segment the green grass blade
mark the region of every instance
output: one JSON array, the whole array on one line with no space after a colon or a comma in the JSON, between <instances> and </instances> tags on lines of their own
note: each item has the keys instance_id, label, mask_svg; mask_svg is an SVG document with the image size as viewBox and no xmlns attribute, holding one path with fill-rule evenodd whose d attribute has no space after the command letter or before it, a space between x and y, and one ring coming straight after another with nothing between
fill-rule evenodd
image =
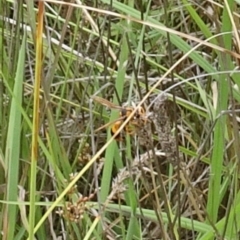
<instances>
[{"instance_id":1,"label":"green grass blade","mask_svg":"<svg viewBox=\"0 0 240 240\"><path fill-rule=\"evenodd\" d=\"M105 201L109 192L111 179L112 168L114 160L114 156L116 152L116 147L117 147L116 143L112 143L106 150L105 159L105 163L103 172L101 188L101 192L100 197L101 195L101 201ZM124 83L124 79L126 70L126 62L128 58L128 48L127 43L125 37L124 38L122 44L122 50L120 55L120 59L118 75L117 77L115 86L117 91L120 98L122 97ZM112 121L117 118L116 113L113 113L110 119L110 121ZM116 97L115 96L114 102L116 103L117 102Z\"/></svg>"},{"instance_id":2,"label":"green grass blade","mask_svg":"<svg viewBox=\"0 0 240 240\"><path fill-rule=\"evenodd\" d=\"M193 20L198 26L200 30L204 35L207 39L208 38L212 37L212 34L208 27L201 18L196 11L191 5L191 3L185 0L182 0L182 1L184 4L184 6L188 11L190 15ZM210 40L215 44L217 44L217 41L214 39Z\"/></svg>"},{"instance_id":3,"label":"green grass blade","mask_svg":"<svg viewBox=\"0 0 240 240\"><path fill-rule=\"evenodd\" d=\"M210 220L213 224L217 222L218 211L220 203L218 196L221 188L221 182L223 166L224 153L225 145L226 123L226 116L222 115L218 120L215 127L214 132L214 136L213 149L211 161L211 168L209 186L209 190L207 206L207 210ZM223 111L227 109L228 103L229 88L230 86L228 80L228 75L221 75L219 79L218 92L218 103L216 113L216 115L220 114ZM219 54L220 64L220 71L223 71L227 69L231 68L231 61L229 56ZM222 32L228 32L232 29L226 7L223 12L223 21ZM224 35L220 41L228 49L232 49L231 39L231 35Z\"/></svg>"},{"instance_id":4,"label":"green grass blade","mask_svg":"<svg viewBox=\"0 0 240 240\"><path fill-rule=\"evenodd\" d=\"M18 193L18 184L20 152L21 144L20 140L21 130L21 112L20 107L22 103L22 93L24 76L24 72L25 66L24 67L25 57L26 39L25 34L24 36L19 54L17 69L16 75L14 83L13 97L10 109L10 116L9 120L7 140L5 157L7 169L6 176L7 174L7 192L6 201L17 201ZM17 205L10 205L6 206L5 225L5 239L12 240L15 232L15 226L17 219Z\"/></svg>"}]
</instances>

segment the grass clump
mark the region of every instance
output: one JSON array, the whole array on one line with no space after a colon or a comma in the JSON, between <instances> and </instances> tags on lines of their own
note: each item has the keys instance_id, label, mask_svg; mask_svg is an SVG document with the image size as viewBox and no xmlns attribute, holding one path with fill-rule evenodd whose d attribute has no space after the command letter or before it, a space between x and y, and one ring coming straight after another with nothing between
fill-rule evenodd
<instances>
[{"instance_id":1,"label":"grass clump","mask_svg":"<svg viewBox=\"0 0 240 240\"><path fill-rule=\"evenodd\" d=\"M222 3L204 1L200 3L191 1L109 1L105 0L66 2L53 1L27 2L19 1L17 5L9 1L0 0L0 45L1 49L0 88L1 113L0 118L0 169L1 203L0 219L2 239L187 239L239 239L239 163L240 159L239 146L239 54L240 41L238 36L239 4L235 1L227 0Z\"/></svg>"}]
</instances>

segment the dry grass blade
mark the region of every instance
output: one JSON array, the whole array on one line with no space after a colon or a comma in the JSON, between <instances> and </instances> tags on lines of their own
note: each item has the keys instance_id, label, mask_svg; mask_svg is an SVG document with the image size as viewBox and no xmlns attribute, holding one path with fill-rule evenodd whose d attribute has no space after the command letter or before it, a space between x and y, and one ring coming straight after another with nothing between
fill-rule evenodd
<instances>
[{"instance_id":1,"label":"dry grass blade","mask_svg":"<svg viewBox=\"0 0 240 240\"><path fill-rule=\"evenodd\" d=\"M39 132L40 110L40 87L42 79L42 60L43 56L42 54L43 46L43 42L42 38L43 34L43 29L44 7L44 2L40 1L38 5L38 17L37 19L38 23L36 31L36 59L35 78L34 95L33 122L32 137L31 164L30 195L30 202L29 225L29 239L33 239L34 237L35 215L36 211L35 207L36 195L36 186L37 172L36 170L37 166L39 146L38 141Z\"/></svg>"}]
</instances>

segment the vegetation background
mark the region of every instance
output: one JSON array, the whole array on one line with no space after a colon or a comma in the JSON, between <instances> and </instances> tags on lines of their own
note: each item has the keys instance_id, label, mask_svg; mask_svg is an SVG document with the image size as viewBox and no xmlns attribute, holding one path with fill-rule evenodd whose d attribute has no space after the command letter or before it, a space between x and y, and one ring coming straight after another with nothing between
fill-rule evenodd
<instances>
[{"instance_id":1,"label":"vegetation background","mask_svg":"<svg viewBox=\"0 0 240 240\"><path fill-rule=\"evenodd\" d=\"M240 207L239 174L240 152L239 129L240 77L239 73L240 49L239 31L240 27L240 3L236 0L213 1L183 0L132 0L118 1L114 0L24 1L0 0L0 197L0 214L1 238L9 240L16 239L126 239L130 240L145 239L196 239L200 240L221 239L240 239ZM133 106L135 113L119 120L122 111L107 107L92 96L99 96L119 106ZM111 126L117 127L120 133L121 141L116 141L110 133ZM139 114L140 104L146 110Z\"/></svg>"}]
</instances>

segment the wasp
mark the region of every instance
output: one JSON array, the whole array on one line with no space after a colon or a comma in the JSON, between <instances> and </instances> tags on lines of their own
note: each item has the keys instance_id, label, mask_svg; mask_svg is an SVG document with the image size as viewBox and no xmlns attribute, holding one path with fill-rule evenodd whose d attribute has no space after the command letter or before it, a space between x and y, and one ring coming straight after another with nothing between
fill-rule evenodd
<instances>
[{"instance_id":1,"label":"wasp","mask_svg":"<svg viewBox=\"0 0 240 240\"><path fill-rule=\"evenodd\" d=\"M102 104L103 105L108 107L112 109L116 109L119 110L119 117L114 121L108 123L103 126L102 126L96 130L96 132L100 130L109 126L111 126L111 134L113 135L116 133L123 123L130 115L135 109L135 107L129 107L119 106L114 104L103 98L97 96L93 96L92 99ZM124 128L124 132L130 135L133 135L137 133L138 129L143 128L147 121L146 113L143 107L139 107L133 116ZM115 139L117 140L121 140L120 134L118 134Z\"/></svg>"}]
</instances>

